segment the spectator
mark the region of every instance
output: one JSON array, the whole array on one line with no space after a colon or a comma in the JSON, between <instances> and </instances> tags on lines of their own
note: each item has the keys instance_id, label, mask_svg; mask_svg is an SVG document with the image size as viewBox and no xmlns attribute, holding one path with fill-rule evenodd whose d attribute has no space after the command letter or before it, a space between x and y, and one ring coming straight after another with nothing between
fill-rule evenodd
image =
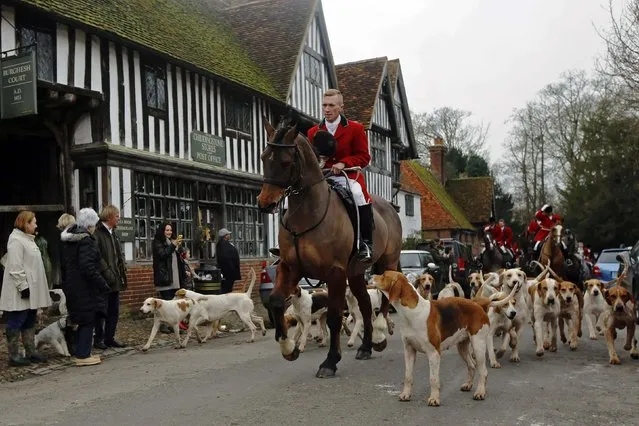
<instances>
[{"instance_id":1,"label":"spectator","mask_svg":"<svg viewBox=\"0 0 639 426\"><path fill-rule=\"evenodd\" d=\"M221 290L222 295L223 294L232 292L234 281L241 279L239 254L237 250L230 241L231 239L231 233L227 228L222 228L218 233L219 238L216 247L217 264L223 275Z\"/></svg>"},{"instance_id":2,"label":"spectator","mask_svg":"<svg viewBox=\"0 0 639 426\"><path fill-rule=\"evenodd\" d=\"M114 231L120 219L120 213L118 208L112 205L103 207L99 217L100 221L97 225L94 235L97 241L101 257L101 266L100 270L110 289L107 299L106 308L106 316L100 315L96 319L94 347L104 350L108 347L121 348L126 346L114 340L119 316L120 292L126 290L127 286L126 267L124 259L122 255L120 243Z\"/></svg>"},{"instance_id":3,"label":"spectator","mask_svg":"<svg viewBox=\"0 0 639 426\"><path fill-rule=\"evenodd\" d=\"M43 363L47 360L36 351L35 342L35 329L37 310L51 306L45 270L40 251L35 243L35 233L37 226L35 214L30 211L21 211L15 220L14 229L8 239L3 284L0 296L0 311L4 311L7 316L6 335L9 359L9 366L25 366L33 362ZM19 345L21 335L25 351L25 357L21 357Z\"/></svg>"},{"instance_id":4,"label":"spectator","mask_svg":"<svg viewBox=\"0 0 639 426\"><path fill-rule=\"evenodd\" d=\"M59 217L58 222L56 226L60 233L72 226L76 221L74 216L70 214L64 213ZM63 248L64 244L61 243L59 248L60 268L60 287L63 287L64 265L62 261L63 257Z\"/></svg>"},{"instance_id":5,"label":"spectator","mask_svg":"<svg viewBox=\"0 0 639 426\"><path fill-rule=\"evenodd\" d=\"M52 263L49 255L48 248L48 242L43 236L39 234L38 230L36 230L35 235L34 241L40 250L49 289L53 288L52 269Z\"/></svg>"},{"instance_id":6,"label":"spectator","mask_svg":"<svg viewBox=\"0 0 639 426\"><path fill-rule=\"evenodd\" d=\"M105 279L100 273L101 259L94 233L99 219L97 214L92 208L85 208L80 210L78 214L77 223L64 229L61 234L62 250L62 287L66 297L70 321L77 326L75 355L75 365L80 366L95 365L101 363L100 356L91 355L91 349L95 320L99 312L104 314L106 307L106 298L110 290Z\"/></svg>"},{"instance_id":7,"label":"spectator","mask_svg":"<svg viewBox=\"0 0 639 426\"><path fill-rule=\"evenodd\" d=\"M170 223L164 222L157 228L154 239L152 243L153 263L153 274L155 287L162 299L167 300L173 299L177 290L183 286L187 273L184 261L182 255L183 249L182 245L183 237L179 234L176 239L171 239L173 235L173 228ZM172 328L163 323L160 327L160 332L169 333L173 332ZM182 324L180 328L186 328Z\"/></svg>"}]
</instances>

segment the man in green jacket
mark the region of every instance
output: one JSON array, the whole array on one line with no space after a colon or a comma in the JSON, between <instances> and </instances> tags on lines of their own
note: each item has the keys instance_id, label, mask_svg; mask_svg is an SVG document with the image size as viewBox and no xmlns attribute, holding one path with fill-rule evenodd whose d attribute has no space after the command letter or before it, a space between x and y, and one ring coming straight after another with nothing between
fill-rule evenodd
<instances>
[{"instance_id":1,"label":"man in green jacket","mask_svg":"<svg viewBox=\"0 0 639 426\"><path fill-rule=\"evenodd\" d=\"M94 236L97 241L101 257L101 272L110 288L106 301L106 316L100 315L96 318L94 348L103 349L109 347L120 348L125 346L114 339L119 316L120 292L127 288L126 265L121 249L121 245L114 231L120 219L120 213L118 208L112 205L107 205L100 212L100 220L96 226Z\"/></svg>"}]
</instances>

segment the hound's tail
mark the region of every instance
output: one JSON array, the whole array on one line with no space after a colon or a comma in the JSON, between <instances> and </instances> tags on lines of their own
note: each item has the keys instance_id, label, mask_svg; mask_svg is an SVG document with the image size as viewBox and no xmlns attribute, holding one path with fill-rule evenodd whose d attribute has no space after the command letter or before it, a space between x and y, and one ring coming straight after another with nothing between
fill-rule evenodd
<instances>
[{"instance_id":1,"label":"hound's tail","mask_svg":"<svg viewBox=\"0 0 639 426\"><path fill-rule=\"evenodd\" d=\"M246 292L246 294L250 297L252 293L254 285L256 281L256 274L253 268L251 268L251 281L248 288Z\"/></svg>"}]
</instances>

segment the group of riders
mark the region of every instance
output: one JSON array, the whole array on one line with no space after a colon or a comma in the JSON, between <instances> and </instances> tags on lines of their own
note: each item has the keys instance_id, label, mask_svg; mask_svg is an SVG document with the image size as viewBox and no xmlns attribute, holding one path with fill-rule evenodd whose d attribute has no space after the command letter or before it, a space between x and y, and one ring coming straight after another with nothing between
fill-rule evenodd
<instances>
[{"instance_id":1,"label":"group of riders","mask_svg":"<svg viewBox=\"0 0 639 426\"><path fill-rule=\"evenodd\" d=\"M482 253L487 250L493 250L493 243L499 249L504 257L504 265L511 266L516 264L521 257L526 255L524 249L520 247L518 241L513 241L513 231L502 218L497 222L494 217L490 217L488 225L485 226L484 231L488 246L483 248ZM547 239L551 231L556 225L563 224L563 220L559 214L553 212L553 207L549 204L544 204L535 214L522 236L530 243L530 259L537 260L540 256L544 241ZM583 259L587 262L592 263L592 254L590 245L583 246ZM570 256L567 245L562 241L560 247L565 257L569 262Z\"/></svg>"}]
</instances>

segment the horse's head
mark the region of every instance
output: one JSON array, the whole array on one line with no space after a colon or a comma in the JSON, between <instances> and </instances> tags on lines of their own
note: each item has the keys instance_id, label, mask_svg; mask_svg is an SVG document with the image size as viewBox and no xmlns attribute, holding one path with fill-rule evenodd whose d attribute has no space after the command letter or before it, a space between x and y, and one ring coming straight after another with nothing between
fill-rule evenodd
<instances>
[{"instance_id":1,"label":"horse's head","mask_svg":"<svg viewBox=\"0 0 639 426\"><path fill-rule=\"evenodd\" d=\"M292 112L280 122L276 130L264 116L264 125L267 132L268 139L266 148L261 155L263 165L264 183L257 199L260 211L267 213L272 213L283 198L291 193L302 190L306 187L306 179L312 178L316 175L321 177L321 171L316 156L306 138L297 132L297 118Z\"/></svg>"}]
</instances>

